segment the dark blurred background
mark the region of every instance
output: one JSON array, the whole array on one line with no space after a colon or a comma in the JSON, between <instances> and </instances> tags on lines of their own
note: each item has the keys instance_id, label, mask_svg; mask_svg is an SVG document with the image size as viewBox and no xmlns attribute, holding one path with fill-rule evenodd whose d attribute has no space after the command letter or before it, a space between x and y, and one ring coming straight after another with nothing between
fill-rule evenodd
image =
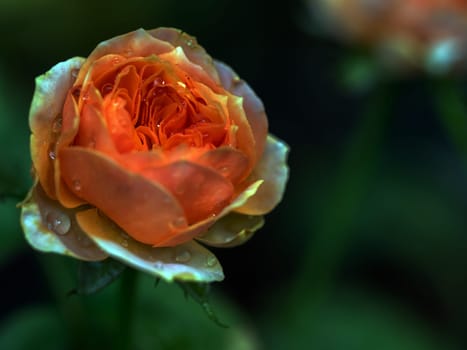
<instances>
[{"instance_id":1,"label":"dark blurred background","mask_svg":"<svg viewBox=\"0 0 467 350\"><path fill-rule=\"evenodd\" d=\"M140 28L177 27L196 37L212 56L228 63L253 87L266 106L271 132L290 144L290 180L283 202L267 217L266 224L246 245L231 250L215 250L227 276L224 282L213 284L212 305L220 319L231 327L222 329L209 320L194 300L186 300L176 286L162 283L155 289L151 279L141 275L133 323L133 349L366 349L467 349L467 291L467 167L465 85L462 77L429 77L422 74L409 77L381 78L369 68L372 60L364 51L345 45L312 29L311 16L301 1L273 2L264 0L118 1L0 0L0 30L3 34L0 52L0 189L3 194L0 204L1 239L0 250L0 349L43 349L114 348L115 333L127 332L118 317L118 282L96 295L67 297L67 292L75 286L76 263L65 257L36 253L26 244L19 226L18 198L25 194L31 184L27 118L36 78L58 62L74 56L87 56L98 42Z\"/></svg>"}]
</instances>

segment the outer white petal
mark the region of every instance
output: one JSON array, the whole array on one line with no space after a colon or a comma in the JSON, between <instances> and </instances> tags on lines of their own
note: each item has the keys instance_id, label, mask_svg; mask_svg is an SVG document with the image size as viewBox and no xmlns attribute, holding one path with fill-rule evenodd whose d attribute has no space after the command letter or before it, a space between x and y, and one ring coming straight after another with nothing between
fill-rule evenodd
<instances>
[{"instance_id":1,"label":"outer white petal","mask_svg":"<svg viewBox=\"0 0 467 350\"><path fill-rule=\"evenodd\" d=\"M96 209L91 209L77 214L77 219L80 226L102 250L114 258L137 269L169 281L176 280L206 282L219 281L224 278L222 268L214 255L196 242L192 241L173 247L154 247L138 242L130 237L108 219L100 215Z\"/></svg>"}]
</instances>

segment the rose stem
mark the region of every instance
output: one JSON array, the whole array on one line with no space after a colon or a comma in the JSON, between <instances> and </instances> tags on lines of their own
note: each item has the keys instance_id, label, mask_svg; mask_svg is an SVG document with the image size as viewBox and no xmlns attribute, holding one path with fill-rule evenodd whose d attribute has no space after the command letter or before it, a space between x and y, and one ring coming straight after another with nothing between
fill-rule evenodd
<instances>
[{"instance_id":1,"label":"rose stem","mask_svg":"<svg viewBox=\"0 0 467 350\"><path fill-rule=\"evenodd\" d=\"M131 268L127 268L123 273L120 283L119 309L120 307L119 323L117 340L118 342L116 348L122 350L132 349L132 338L134 329L133 322L136 307L137 271Z\"/></svg>"}]
</instances>

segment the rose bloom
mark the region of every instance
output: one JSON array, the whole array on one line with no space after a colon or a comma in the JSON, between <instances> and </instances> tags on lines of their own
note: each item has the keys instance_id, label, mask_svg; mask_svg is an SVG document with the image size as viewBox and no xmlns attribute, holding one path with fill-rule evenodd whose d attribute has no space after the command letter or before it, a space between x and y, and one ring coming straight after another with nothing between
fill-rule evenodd
<instances>
[{"instance_id":1,"label":"rose bloom","mask_svg":"<svg viewBox=\"0 0 467 350\"><path fill-rule=\"evenodd\" d=\"M434 73L444 73L451 70L466 68L467 48L467 1L463 0L308 0L312 10L328 29L348 41L361 43L374 47L384 62L394 67L409 70L424 69Z\"/></svg>"},{"instance_id":2,"label":"rose bloom","mask_svg":"<svg viewBox=\"0 0 467 350\"><path fill-rule=\"evenodd\" d=\"M268 134L268 124L263 104L248 85L227 65L211 58L194 38L176 29L159 28L151 31L139 30L102 42L86 59L78 57L59 63L37 79L29 117L32 134L30 142L35 182L22 207L21 221L27 241L38 250L65 254L82 260L95 261L112 257L138 269L169 280L215 281L223 278L222 269L216 257L203 246L229 247L244 243L263 223L263 216L277 205L283 194L288 175L286 163L287 145Z\"/></svg>"}]
</instances>

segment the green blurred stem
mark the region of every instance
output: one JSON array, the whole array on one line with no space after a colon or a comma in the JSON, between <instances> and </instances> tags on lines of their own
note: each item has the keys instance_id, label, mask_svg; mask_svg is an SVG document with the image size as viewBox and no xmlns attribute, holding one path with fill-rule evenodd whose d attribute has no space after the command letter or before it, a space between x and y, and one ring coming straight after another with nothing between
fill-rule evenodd
<instances>
[{"instance_id":1,"label":"green blurred stem","mask_svg":"<svg viewBox=\"0 0 467 350\"><path fill-rule=\"evenodd\" d=\"M467 172L467 109L464 102L464 97L459 86L458 87L454 80L447 79L434 82L434 89L435 101L438 108L440 120L447 134L457 149L459 155L462 159L464 168Z\"/></svg>"},{"instance_id":2,"label":"green blurred stem","mask_svg":"<svg viewBox=\"0 0 467 350\"><path fill-rule=\"evenodd\" d=\"M332 282L345 249L350 240L355 218L359 213L361 203L368 188L368 183L379 157L384 134L389 118L390 86L384 86L373 92L367 100L364 111L348 143L342 152L343 156L337 168L337 174L331 185L323 203L316 204L319 208L315 226L311 227L309 246L305 263L305 283L312 285L312 297L318 302L326 295L332 286Z\"/></svg>"},{"instance_id":3,"label":"green blurred stem","mask_svg":"<svg viewBox=\"0 0 467 350\"><path fill-rule=\"evenodd\" d=\"M136 304L135 306L137 291L137 271L131 268L128 268L123 272L121 280L119 302L120 313L119 318L119 325L116 348L122 350L127 350L132 349L133 340L132 342L133 334L133 322Z\"/></svg>"}]
</instances>

